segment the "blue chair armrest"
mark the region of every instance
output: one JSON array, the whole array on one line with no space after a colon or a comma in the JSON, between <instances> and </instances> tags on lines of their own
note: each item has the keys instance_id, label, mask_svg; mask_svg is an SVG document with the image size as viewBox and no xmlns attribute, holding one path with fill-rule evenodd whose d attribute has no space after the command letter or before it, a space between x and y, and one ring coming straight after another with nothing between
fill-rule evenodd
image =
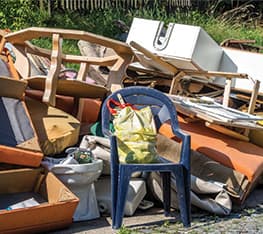
<instances>
[{"instance_id":1,"label":"blue chair armrest","mask_svg":"<svg viewBox=\"0 0 263 234\"><path fill-rule=\"evenodd\" d=\"M188 134L182 131L181 129L177 128L178 129L173 129L173 133L182 140L182 144L180 158L180 163L184 165L186 168L186 169L190 170L190 163L191 149L190 144L191 146L191 136Z\"/></svg>"},{"instance_id":2,"label":"blue chair armrest","mask_svg":"<svg viewBox=\"0 0 263 234\"><path fill-rule=\"evenodd\" d=\"M117 145L117 137L111 133L110 134L110 141L111 149L110 147L111 155L111 160L112 170L115 170L115 166L118 164L119 164L118 148Z\"/></svg>"}]
</instances>

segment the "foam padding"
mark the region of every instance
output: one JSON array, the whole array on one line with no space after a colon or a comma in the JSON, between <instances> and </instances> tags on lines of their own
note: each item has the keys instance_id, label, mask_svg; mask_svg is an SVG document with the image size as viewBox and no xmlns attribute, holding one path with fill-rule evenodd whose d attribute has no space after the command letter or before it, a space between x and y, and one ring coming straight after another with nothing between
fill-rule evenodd
<instances>
[{"instance_id":1,"label":"foam padding","mask_svg":"<svg viewBox=\"0 0 263 234\"><path fill-rule=\"evenodd\" d=\"M47 155L60 154L66 147L72 146L76 144L78 140L80 127L80 122L75 118L69 114L57 108L49 106L44 103L38 101L27 97L26 100L26 104L28 107L29 113L36 130L40 144L40 146L44 154Z\"/></svg>"},{"instance_id":2,"label":"foam padding","mask_svg":"<svg viewBox=\"0 0 263 234\"><path fill-rule=\"evenodd\" d=\"M243 199L247 196L249 191L255 186L259 177L263 175L263 148L249 142L241 141L215 131L204 126L204 122L185 122L183 118L179 117L179 122L181 129L191 135L191 148L222 164L223 165L233 169L245 175L250 183L249 187L247 189L247 194L244 195ZM159 130L160 133L170 138L174 138L169 124L165 123Z\"/></svg>"}]
</instances>

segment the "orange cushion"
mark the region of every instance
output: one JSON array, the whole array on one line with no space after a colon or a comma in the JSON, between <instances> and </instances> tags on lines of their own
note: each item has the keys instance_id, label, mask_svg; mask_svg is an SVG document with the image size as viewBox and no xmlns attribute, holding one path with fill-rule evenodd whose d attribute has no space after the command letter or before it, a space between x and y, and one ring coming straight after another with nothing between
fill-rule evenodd
<instances>
[{"instance_id":1,"label":"orange cushion","mask_svg":"<svg viewBox=\"0 0 263 234\"><path fill-rule=\"evenodd\" d=\"M232 168L247 176L247 177L250 182L254 181L262 174L263 170L263 148L262 148L251 143L238 140L215 131L204 126L204 122L196 122L186 123L183 119L179 117L179 122L181 129L191 135L191 147L192 149L200 152L214 160L219 162L227 167ZM170 138L174 138L169 124L164 124L159 130L161 134L165 135Z\"/></svg>"},{"instance_id":2,"label":"orange cushion","mask_svg":"<svg viewBox=\"0 0 263 234\"><path fill-rule=\"evenodd\" d=\"M96 122L98 118L100 110L101 102L101 101L97 99L83 98L83 111L81 117L81 123L85 123L90 124ZM70 114L74 113L74 101L73 97L66 96L60 95L56 95L56 107ZM26 90L26 94L27 96L40 101L42 100L43 92L44 91L34 90Z\"/></svg>"}]
</instances>

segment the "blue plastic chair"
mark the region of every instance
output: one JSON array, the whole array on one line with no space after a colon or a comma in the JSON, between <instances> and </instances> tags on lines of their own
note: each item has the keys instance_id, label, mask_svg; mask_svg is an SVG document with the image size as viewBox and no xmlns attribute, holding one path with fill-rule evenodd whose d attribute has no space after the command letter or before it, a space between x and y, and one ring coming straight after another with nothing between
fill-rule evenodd
<instances>
[{"instance_id":1,"label":"blue plastic chair","mask_svg":"<svg viewBox=\"0 0 263 234\"><path fill-rule=\"evenodd\" d=\"M112 207L111 217L112 219L112 228L117 229L121 227L124 214L124 210L129 181L132 173L138 171L145 171L147 172L158 171L162 174L163 188L164 211L166 216L170 215L171 192L171 173L175 174L181 219L185 228L190 226L191 213L190 210L190 136L181 131L178 124L177 115L175 107L171 100L163 93L157 90L151 88L136 86L133 87L129 87L116 91L107 98L103 104L102 109L102 130L104 135L110 137L111 151L111 185ZM119 162L116 136L111 132L109 128L112 117L106 105L108 99L112 99L119 101L117 94L120 93L126 103L130 103L139 108L146 106L150 106L155 119L157 130L165 121L170 121L173 133L180 139L182 140L182 145L180 159L178 163L171 162L165 159L164 162L148 164L123 164Z\"/></svg>"}]
</instances>

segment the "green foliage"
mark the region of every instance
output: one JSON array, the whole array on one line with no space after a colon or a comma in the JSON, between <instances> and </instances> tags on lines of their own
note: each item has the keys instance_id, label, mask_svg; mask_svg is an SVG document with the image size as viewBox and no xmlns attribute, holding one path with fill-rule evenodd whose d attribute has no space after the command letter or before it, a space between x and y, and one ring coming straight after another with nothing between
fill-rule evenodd
<instances>
[{"instance_id":1,"label":"green foliage","mask_svg":"<svg viewBox=\"0 0 263 234\"><path fill-rule=\"evenodd\" d=\"M164 21L166 23L173 22L200 26L219 43L228 38L243 39L255 39L258 45L263 46L263 30L260 26L260 15L257 11L263 8L263 4L255 7L249 3L236 6L228 4L226 0L213 0L207 2L206 8L201 11L193 7L188 8L176 6L175 1L130 1L125 6L133 6L128 8L122 7L118 5L118 7L110 6L106 9L89 10L88 12L82 12L59 9L57 4L55 4L50 16L46 11L40 11L38 0L2 0L0 3L0 29L8 28L13 31L32 26L50 27L82 30L117 39L122 32L114 22L118 20L122 20L130 27L133 18L137 17ZM64 41L63 50L66 53L79 54L76 42L68 41ZM50 48L50 41L46 40L40 40L36 43L42 47ZM151 2L151 4L142 5ZM247 13L249 17L245 17ZM118 1L123 3L125 1Z\"/></svg>"},{"instance_id":2,"label":"green foliage","mask_svg":"<svg viewBox=\"0 0 263 234\"><path fill-rule=\"evenodd\" d=\"M0 1L0 28L8 28L12 30L18 30L26 27L33 26L46 26L45 21L48 16L46 12L41 12L38 7L38 1L34 0L4 0Z\"/></svg>"}]
</instances>

